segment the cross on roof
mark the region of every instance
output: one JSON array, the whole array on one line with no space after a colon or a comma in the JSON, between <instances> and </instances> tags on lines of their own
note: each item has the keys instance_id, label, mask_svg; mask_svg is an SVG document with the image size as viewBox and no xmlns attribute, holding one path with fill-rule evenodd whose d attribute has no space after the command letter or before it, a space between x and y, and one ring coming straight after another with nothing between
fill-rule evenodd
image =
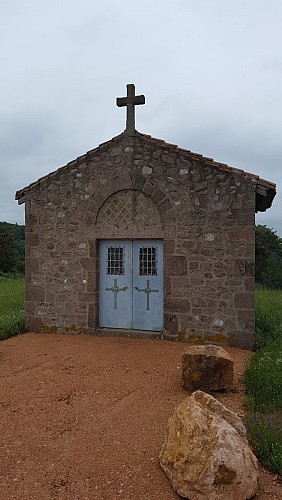
<instances>
[{"instance_id":1,"label":"cross on roof","mask_svg":"<svg viewBox=\"0 0 282 500\"><path fill-rule=\"evenodd\" d=\"M145 104L145 96L143 95L135 96L135 84L127 84L127 97L116 98L116 103L119 108L120 107L127 106L127 110L126 127L125 132L130 135L135 133L135 105Z\"/></svg>"}]
</instances>

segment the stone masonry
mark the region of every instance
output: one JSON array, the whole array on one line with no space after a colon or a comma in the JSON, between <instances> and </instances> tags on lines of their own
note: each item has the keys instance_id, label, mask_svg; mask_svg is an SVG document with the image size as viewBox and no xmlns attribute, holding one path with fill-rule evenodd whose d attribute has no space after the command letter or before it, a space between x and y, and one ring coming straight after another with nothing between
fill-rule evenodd
<instances>
[{"instance_id":1,"label":"stone masonry","mask_svg":"<svg viewBox=\"0 0 282 500\"><path fill-rule=\"evenodd\" d=\"M274 193L275 186L241 170L237 170L143 134L137 132L130 136L123 133L18 192L16 198L26 206L26 326L29 331L68 332L94 334L99 332L99 265L98 246L101 239L125 238L162 239L164 243L164 334L180 340L197 341L202 338L243 347L252 347L254 342L254 220L259 189ZM129 200L129 207L141 202L143 209L136 212L145 216L130 216L130 207L126 216L115 217L115 207L119 207L119 200Z\"/></svg>"}]
</instances>

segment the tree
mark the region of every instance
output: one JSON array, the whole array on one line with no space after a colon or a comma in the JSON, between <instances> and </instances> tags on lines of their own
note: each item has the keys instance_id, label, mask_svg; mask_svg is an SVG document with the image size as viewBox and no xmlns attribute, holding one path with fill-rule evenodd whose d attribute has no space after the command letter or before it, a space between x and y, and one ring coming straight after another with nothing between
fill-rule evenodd
<instances>
[{"instance_id":1,"label":"tree","mask_svg":"<svg viewBox=\"0 0 282 500\"><path fill-rule=\"evenodd\" d=\"M255 278L257 283L269 288L282 288L282 239L277 236L276 232L264 225L257 225L255 233Z\"/></svg>"},{"instance_id":2,"label":"tree","mask_svg":"<svg viewBox=\"0 0 282 500\"><path fill-rule=\"evenodd\" d=\"M16 224L12 224L5 222L0 222L0 272L13 272L24 273L24 256L25 250L24 241L25 237L24 233L25 227Z\"/></svg>"},{"instance_id":3,"label":"tree","mask_svg":"<svg viewBox=\"0 0 282 500\"><path fill-rule=\"evenodd\" d=\"M16 235L13 227L9 227L9 225L2 224L0 227L0 270L5 273L8 272L15 272L17 267L16 244Z\"/></svg>"}]
</instances>

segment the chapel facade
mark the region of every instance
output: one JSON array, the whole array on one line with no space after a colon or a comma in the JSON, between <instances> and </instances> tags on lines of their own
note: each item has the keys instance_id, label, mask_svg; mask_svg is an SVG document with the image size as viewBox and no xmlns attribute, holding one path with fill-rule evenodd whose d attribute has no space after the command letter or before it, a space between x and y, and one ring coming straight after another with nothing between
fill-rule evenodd
<instances>
[{"instance_id":1,"label":"chapel facade","mask_svg":"<svg viewBox=\"0 0 282 500\"><path fill-rule=\"evenodd\" d=\"M127 85L127 97L118 99L117 106L127 106L127 124L124 132L16 193L18 204L25 203L26 217L26 329L33 332L68 333L161 337L194 342L217 342L227 345L251 348L254 343L254 258L255 212L268 210L275 195L275 184L239 169L234 168L136 131L134 113L135 105L145 103L145 96L135 96L135 86Z\"/></svg>"}]
</instances>

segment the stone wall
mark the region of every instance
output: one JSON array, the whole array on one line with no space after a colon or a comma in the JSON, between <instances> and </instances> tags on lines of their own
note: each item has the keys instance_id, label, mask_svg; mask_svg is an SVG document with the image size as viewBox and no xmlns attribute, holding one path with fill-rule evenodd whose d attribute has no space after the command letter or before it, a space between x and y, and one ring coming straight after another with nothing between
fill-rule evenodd
<instances>
[{"instance_id":1,"label":"stone wall","mask_svg":"<svg viewBox=\"0 0 282 500\"><path fill-rule=\"evenodd\" d=\"M254 237L255 185L253 178L240 171L216 167L213 162L142 134L131 137L122 135L81 157L31 186L26 192L24 199L26 206L26 326L30 331L95 333L99 327L98 302L98 283L99 271L98 248L99 238L162 238L164 242L164 289L165 333L181 339L194 340L204 336L212 341L225 339L226 344L252 347L254 340ZM122 190L135 190L144 194L144 199L154 203L160 219L142 221L137 225L131 221L119 223L99 220L99 212L111 195Z\"/></svg>"}]
</instances>

